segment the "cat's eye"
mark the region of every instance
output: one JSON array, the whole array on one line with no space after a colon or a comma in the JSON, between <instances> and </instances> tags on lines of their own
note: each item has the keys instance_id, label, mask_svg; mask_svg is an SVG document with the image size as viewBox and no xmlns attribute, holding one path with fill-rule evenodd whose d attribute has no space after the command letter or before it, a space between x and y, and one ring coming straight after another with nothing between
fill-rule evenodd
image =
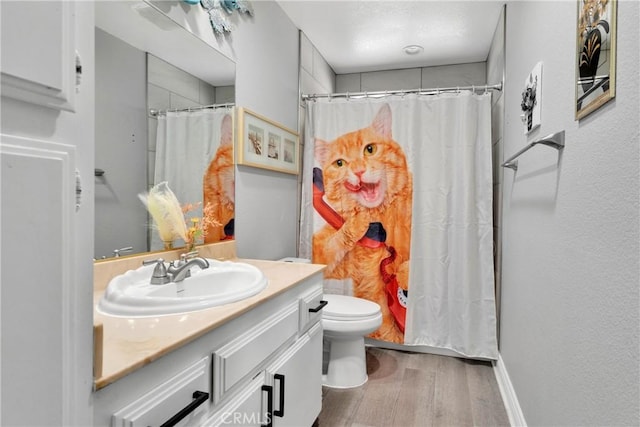
<instances>
[{"instance_id":1,"label":"cat's eye","mask_svg":"<svg viewBox=\"0 0 640 427\"><path fill-rule=\"evenodd\" d=\"M377 150L377 146L374 144L368 144L364 149L364 154L366 155L370 155L374 154Z\"/></svg>"},{"instance_id":2,"label":"cat's eye","mask_svg":"<svg viewBox=\"0 0 640 427\"><path fill-rule=\"evenodd\" d=\"M342 159L339 159L335 161L334 160L333 164L338 167L341 167L345 165L346 163L346 161Z\"/></svg>"}]
</instances>

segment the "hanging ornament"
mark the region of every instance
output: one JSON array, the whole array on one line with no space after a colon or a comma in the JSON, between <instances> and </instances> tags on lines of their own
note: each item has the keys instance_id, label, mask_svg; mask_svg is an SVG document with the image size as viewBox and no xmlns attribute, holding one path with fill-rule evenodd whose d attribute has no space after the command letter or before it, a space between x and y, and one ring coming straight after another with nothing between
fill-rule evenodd
<instances>
[{"instance_id":1,"label":"hanging ornament","mask_svg":"<svg viewBox=\"0 0 640 427\"><path fill-rule=\"evenodd\" d=\"M239 11L240 12L245 13L251 16L254 14L252 6L249 0L237 0L235 2Z\"/></svg>"},{"instance_id":2,"label":"hanging ornament","mask_svg":"<svg viewBox=\"0 0 640 427\"><path fill-rule=\"evenodd\" d=\"M223 34L232 30L231 24L228 20L224 15L222 11L221 0L200 0L201 6L206 10L209 15L209 19L212 27L215 33L219 34Z\"/></svg>"},{"instance_id":3,"label":"hanging ornament","mask_svg":"<svg viewBox=\"0 0 640 427\"><path fill-rule=\"evenodd\" d=\"M221 0L221 5L224 10L230 15L233 11L239 9L238 4L236 0Z\"/></svg>"}]
</instances>

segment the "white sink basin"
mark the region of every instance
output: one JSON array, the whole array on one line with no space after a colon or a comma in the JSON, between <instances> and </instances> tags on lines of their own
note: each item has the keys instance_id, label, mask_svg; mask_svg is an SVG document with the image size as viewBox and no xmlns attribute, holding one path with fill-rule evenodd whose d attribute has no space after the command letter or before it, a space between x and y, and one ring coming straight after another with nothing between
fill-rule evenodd
<instances>
[{"instance_id":1,"label":"white sink basin","mask_svg":"<svg viewBox=\"0 0 640 427\"><path fill-rule=\"evenodd\" d=\"M178 283L172 283L157 285L149 283L155 265L144 266L127 272L112 279L97 306L97 310L103 314L129 317L166 315L194 311L222 305L242 300L257 294L266 288L268 281L262 272L254 266L242 262L222 261L207 259L210 267L201 271L197 266L191 267L191 276Z\"/></svg>"}]
</instances>

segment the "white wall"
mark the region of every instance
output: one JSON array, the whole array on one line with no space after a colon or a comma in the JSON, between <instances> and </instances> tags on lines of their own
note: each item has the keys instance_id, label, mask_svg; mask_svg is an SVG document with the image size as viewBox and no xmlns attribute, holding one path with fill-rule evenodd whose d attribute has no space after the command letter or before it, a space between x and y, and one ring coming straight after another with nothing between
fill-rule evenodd
<instances>
[{"instance_id":1,"label":"white wall","mask_svg":"<svg viewBox=\"0 0 640 427\"><path fill-rule=\"evenodd\" d=\"M232 40L236 63L236 103L268 117L291 129L298 130L298 67L299 43L298 30L274 1L253 1L255 16L239 23ZM236 230L237 252L240 257L268 259L278 259L282 257L295 255L297 250L296 225L298 220L297 209L297 176L248 167L238 167L236 171Z\"/></svg>"},{"instance_id":2,"label":"white wall","mask_svg":"<svg viewBox=\"0 0 640 427\"><path fill-rule=\"evenodd\" d=\"M300 51L300 89L303 94L326 93L331 93L335 91L335 86L336 74L319 52L304 33L300 32L300 38L301 42Z\"/></svg>"},{"instance_id":3,"label":"white wall","mask_svg":"<svg viewBox=\"0 0 640 427\"><path fill-rule=\"evenodd\" d=\"M518 172L506 170L504 175L503 260L501 331L501 353L528 425L639 425L639 417L639 187L640 164L639 159L639 2L631 0L621 0L618 13L617 94L614 100L580 122L574 121L576 1L511 1L507 5L505 117L504 156L513 154L531 140L561 130L566 130L566 146L559 160L557 150L543 146L535 147L520 158ZM537 61L543 61L542 126L528 138L524 136L519 114L522 88L526 77Z\"/></svg>"},{"instance_id":4,"label":"white wall","mask_svg":"<svg viewBox=\"0 0 640 427\"><path fill-rule=\"evenodd\" d=\"M345 74L336 76L336 90L341 93L350 92L396 90L405 90L409 89L449 87L477 85L484 85L486 81L486 62L481 62L472 63L427 67Z\"/></svg>"}]
</instances>

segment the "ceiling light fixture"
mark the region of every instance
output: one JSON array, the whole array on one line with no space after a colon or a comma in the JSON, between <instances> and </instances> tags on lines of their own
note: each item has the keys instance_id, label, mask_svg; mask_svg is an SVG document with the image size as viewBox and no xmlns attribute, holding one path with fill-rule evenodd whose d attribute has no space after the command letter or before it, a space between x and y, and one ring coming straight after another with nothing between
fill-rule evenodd
<instances>
[{"instance_id":1,"label":"ceiling light fixture","mask_svg":"<svg viewBox=\"0 0 640 427\"><path fill-rule=\"evenodd\" d=\"M414 55L419 53L423 51L424 49L422 46L418 45L408 45L403 48L404 52L409 55Z\"/></svg>"}]
</instances>

